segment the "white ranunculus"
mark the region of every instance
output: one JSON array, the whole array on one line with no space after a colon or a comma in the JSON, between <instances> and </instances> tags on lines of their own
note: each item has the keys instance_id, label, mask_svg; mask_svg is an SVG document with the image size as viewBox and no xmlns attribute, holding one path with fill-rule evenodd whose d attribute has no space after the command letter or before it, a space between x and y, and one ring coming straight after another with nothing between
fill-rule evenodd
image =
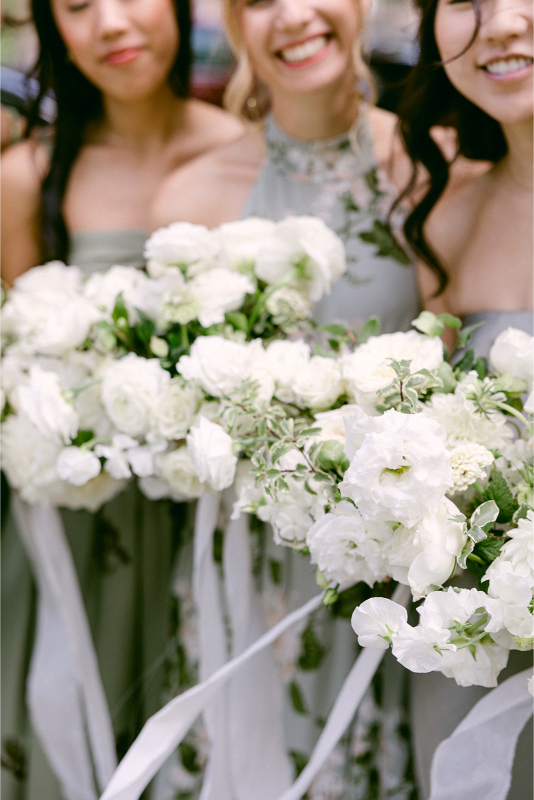
<instances>
[{"instance_id":1,"label":"white ranunculus","mask_svg":"<svg viewBox=\"0 0 534 800\"><path fill-rule=\"evenodd\" d=\"M312 409L325 409L332 405L344 391L345 387L342 377L339 363L336 359L319 356L312 356L309 361L294 377L293 388L298 403Z\"/></svg>"},{"instance_id":2,"label":"white ranunculus","mask_svg":"<svg viewBox=\"0 0 534 800\"><path fill-rule=\"evenodd\" d=\"M498 335L490 350L489 357L490 367L498 374L509 374L526 382L528 386L532 386L534 366L534 337L521 330L510 327Z\"/></svg>"},{"instance_id":3,"label":"white ranunculus","mask_svg":"<svg viewBox=\"0 0 534 800\"><path fill-rule=\"evenodd\" d=\"M453 477L451 492L462 492L475 482L485 479L487 476L486 468L494 462L494 456L487 448L474 442L460 442L449 450L449 455Z\"/></svg>"},{"instance_id":4,"label":"white ranunculus","mask_svg":"<svg viewBox=\"0 0 534 800\"><path fill-rule=\"evenodd\" d=\"M59 435L44 436L41 432L25 414L19 413L7 417L1 427L2 459L2 465L11 486L20 490L22 498L30 503L37 502L36 493L36 487L50 485L57 477L56 464L58 456L64 446Z\"/></svg>"},{"instance_id":5,"label":"white ranunculus","mask_svg":"<svg viewBox=\"0 0 534 800\"><path fill-rule=\"evenodd\" d=\"M292 341L284 340L275 340L266 347L266 355L270 371L274 379L276 387L275 392L275 397L283 402L294 403L296 398L293 388L296 375L307 366L310 359L310 346L301 340Z\"/></svg>"},{"instance_id":6,"label":"white ranunculus","mask_svg":"<svg viewBox=\"0 0 534 800\"><path fill-rule=\"evenodd\" d=\"M142 358L133 353L129 353L123 358L111 364L104 373L102 384L102 401L108 415L118 430L134 437L141 436L148 431L152 410L170 379L169 374L161 366L159 360Z\"/></svg>"},{"instance_id":7,"label":"white ranunculus","mask_svg":"<svg viewBox=\"0 0 534 800\"><path fill-rule=\"evenodd\" d=\"M405 622L400 622L398 633L392 636L392 650L393 654L401 664L412 672L423 673L439 670L443 662L443 649L440 653L436 648L455 650L455 645L448 643L450 632L446 630L438 630L421 626L412 627Z\"/></svg>"},{"instance_id":8,"label":"white ranunculus","mask_svg":"<svg viewBox=\"0 0 534 800\"><path fill-rule=\"evenodd\" d=\"M346 452L355 452L340 488L342 495L351 499L358 507L364 518L399 522L411 528L427 514L437 510L440 502L452 482L452 473L449 460L445 450L445 434L438 424L421 414L402 414L394 410L389 410L382 416L356 419L351 427L351 417L346 418L347 441ZM356 439L365 433L361 445L354 447L351 437Z\"/></svg>"},{"instance_id":9,"label":"white ranunculus","mask_svg":"<svg viewBox=\"0 0 534 800\"><path fill-rule=\"evenodd\" d=\"M366 342L356 348L354 352L343 356L341 360L343 376L347 384L349 392L357 402L365 406L376 403L379 393L393 382L396 374L390 362L406 360L411 362L410 369L413 374L422 369L433 370L438 369L443 360L443 345L439 337L429 337L412 330L407 332L399 332L372 337Z\"/></svg>"},{"instance_id":10,"label":"white ranunculus","mask_svg":"<svg viewBox=\"0 0 534 800\"><path fill-rule=\"evenodd\" d=\"M152 234L145 244L144 255L147 260L153 260L167 266L178 266L185 270L190 278L206 270L215 267L219 252L218 236L203 225L196 225L186 222L176 222L167 227L159 229Z\"/></svg>"},{"instance_id":11,"label":"white ranunculus","mask_svg":"<svg viewBox=\"0 0 534 800\"><path fill-rule=\"evenodd\" d=\"M324 509L327 499L319 492L315 496L303 491L302 483L296 483L291 477L288 481L290 492L279 492L276 501L269 497L265 498L265 505L260 506L257 511L257 515L262 521L270 523L273 528L275 544L281 544L299 549L305 547L307 533L317 519L324 515Z\"/></svg>"},{"instance_id":12,"label":"white ranunculus","mask_svg":"<svg viewBox=\"0 0 534 800\"><path fill-rule=\"evenodd\" d=\"M328 580L340 585L344 588L362 580L372 587L375 582L383 580L388 575L387 564L382 555L383 543L389 540L392 535L391 528L384 523L370 523L365 521L355 507L347 501L342 501L335 506L333 511L319 518L309 530L306 537L306 543L310 551L312 563L316 564Z\"/></svg>"},{"instance_id":13,"label":"white ranunculus","mask_svg":"<svg viewBox=\"0 0 534 800\"><path fill-rule=\"evenodd\" d=\"M329 294L331 285L345 272L346 266L344 245L337 235L319 218L303 216L301 217L289 217L277 224L271 235L267 237L258 253L255 270L256 276L269 285L275 285L289 279L296 267L300 277L293 282L302 286L309 300L314 303L319 301L325 294Z\"/></svg>"},{"instance_id":14,"label":"white ranunculus","mask_svg":"<svg viewBox=\"0 0 534 800\"><path fill-rule=\"evenodd\" d=\"M346 441L345 424L345 418L350 416L361 415L361 410L357 405L347 404L331 411L321 412L314 415L316 422L313 427L317 427L321 428L321 432L317 435L317 439L326 441L331 440L337 440L345 446Z\"/></svg>"},{"instance_id":15,"label":"white ranunculus","mask_svg":"<svg viewBox=\"0 0 534 800\"><path fill-rule=\"evenodd\" d=\"M181 502L198 498L203 494L205 488L200 481L187 446L183 446L163 454L158 461L158 468L161 478L169 485L171 490L170 495L175 502Z\"/></svg>"},{"instance_id":16,"label":"white ranunculus","mask_svg":"<svg viewBox=\"0 0 534 800\"><path fill-rule=\"evenodd\" d=\"M82 486L99 474L101 470L101 464L98 458L92 451L84 450L79 447L71 446L62 450L58 457L56 465L57 473L60 479L68 482L75 486Z\"/></svg>"},{"instance_id":17,"label":"white ranunculus","mask_svg":"<svg viewBox=\"0 0 534 800\"><path fill-rule=\"evenodd\" d=\"M187 383L182 378L174 378L164 386L163 391L156 401L151 411L151 427L153 431L169 440L179 440L184 438L192 424L201 402L201 393L197 387Z\"/></svg>"},{"instance_id":18,"label":"white ranunculus","mask_svg":"<svg viewBox=\"0 0 534 800\"><path fill-rule=\"evenodd\" d=\"M40 366L31 366L27 383L20 385L17 390L18 408L25 413L37 428L46 436L58 434L66 444L76 437L79 423L78 415L73 406L65 400L59 378L56 373L44 371Z\"/></svg>"},{"instance_id":19,"label":"white ranunculus","mask_svg":"<svg viewBox=\"0 0 534 800\"><path fill-rule=\"evenodd\" d=\"M188 285L191 290L199 298L200 308L198 318L201 325L206 328L225 321L225 313L238 310L243 304L246 295L251 294L256 290L252 281L247 276L225 268L218 267L207 272L203 272L193 279Z\"/></svg>"},{"instance_id":20,"label":"white ranunculus","mask_svg":"<svg viewBox=\"0 0 534 800\"><path fill-rule=\"evenodd\" d=\"M233 443L231 437L225 432L221 426L211 422L205 418L201 418L198 426L193 427L187 437L187 445L192 462L201 483L208 483L216 491L220 491L232 485L235 475L237 463L237 457L233 455Z\"/></svg>"},{"instance_id":21,"label":"white ranunculus","mask_svg":"<svg viewBox=\"0 0 534 800\"><path fill-rule=\"evenodd\" d=\"M48 292L54 292L58 294L77 294L81 291L83 283L83 272L77 266L68 266L60 261L52 261L44 265L36 267L27 271L15 279L13 288L17 291L38 296Z\"/></svg>"},{"instance_id":22,"label":"white ranunculus","mask_svg":"<svg viewBox=\"0 0 534 800\"><path fill-rule=\"evenodd\" d=\"M210 396L221 397L240 388L246 379L252 379L259 382L259 399L271 399L274 389L274 381L270 373L267 358L261 341L256 339L249 343L244 344L228 340L218 336L197 337L191 348L190 355L180 357L177 367L178 371L185 379L195 381Z\"/></svg>"},{"instance_id":23,"label":"white ranunculus","mask_svg":"<svg viewBox=\"0 0 534 800\"><path fill-rule=\"evenodd\" d=\"M245 219L223 224L218 229L219 233L221 250L220 254L221 264L230 269L247 271L252 269L260 249L266 237L273 232L276 226L272 220L254 217L249 217Z\"/></svg>"},{"instance_id":24,"label":"white ranunculus","mask_svg":"<svg viewBox=\"0 0 534 800\"><path fill-rule=\"evenodd\" d=\"M370 647L381 650L388 649L392 634L398 633L400 624L407 621L407 612L404 607L386 598L377 597L366 600L352 612L351 626L357 635L360 646L365 647Z\"/></svg>"}]
</instances>

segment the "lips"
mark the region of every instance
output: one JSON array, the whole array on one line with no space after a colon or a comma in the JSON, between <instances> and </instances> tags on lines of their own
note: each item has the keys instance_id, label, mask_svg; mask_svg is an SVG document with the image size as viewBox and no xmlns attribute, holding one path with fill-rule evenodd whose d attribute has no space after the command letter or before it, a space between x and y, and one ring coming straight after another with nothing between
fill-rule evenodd
<instances>
[{"instance_id":1,"label":"lips","mask_svg":"<svg viewBox=\"0 0 534 800\"><path fill-rule=\"evenodd\" d=\"M330 36L326 34L321 34L298 43L286 46L277 52L278 57L287 64L291 65L295 65L312 60L324 50L330 40Z\"/></svg>"},{"instance_id":2,"label":"lips","mask_svg":"<svg viewBox=\"0 0 534 800\"><path fill-rule=\"evenodd\" d=\"M119 49L108 54L103 58L105 62L112 65L119 65L128 64L135 60L139 56L142 51L142 47L129 47Z\"/></svg>"}]
</instances>

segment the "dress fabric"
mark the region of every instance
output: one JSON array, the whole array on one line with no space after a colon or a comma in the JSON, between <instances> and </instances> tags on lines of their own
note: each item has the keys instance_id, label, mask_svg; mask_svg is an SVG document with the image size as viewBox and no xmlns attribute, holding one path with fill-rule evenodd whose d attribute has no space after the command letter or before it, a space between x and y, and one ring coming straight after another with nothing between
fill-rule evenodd
<instances>
[{"instance_id":1,"label":"dress fabric","mask_svg":"<svg viewBox=\"0 0 534 800\"><path fill-rule=\"evenodd\" d=\"M410 715L416 774L421 800L428 800L430 793L430 772L433 754L441 741L449 736L475 704L490 690L479 686L461 687L452 680L437 672L435 673L410 675ZM533 312L523 311L510 312L488 311L469 314L463 320L464 326L485 323L473 332L470 345L474 346L477 356L488 357L491 346L498 335L509 327L517 328L533 335ZM532 763L533 741L532 719L519 737L513 769L512 781L507 800L525 800L533 796L533 774ZM499 683L516 673L532 666L533 655L531 651L523 652L511 651L508 664L499 677ZM468 572L465 577L468 582L465 588L476 588L476 579Z\"/></svg>"},{"instance_id":2,"label":"dress fabric","mask_svg":"<svg viewBox=\"0 0 534 800\"><path fill-rule=\"evenodd\" d=\"M266 160L241 217L258 216L278 221L290 215L313 215L322 218L345 242L348 272L332 287L331 293L317 304L314 316L319 325L337 322L358 328L371 316L379 317L382 333L407 330L421 309L413 263L393 234L392 227L401 226L402 212L389 225L388 214L396 195L375 157L366 105L362 106L356 125L344 135L320 141L303 141L287 135L270 116L265 124ZM388 653L354 721L307 794L310 800L367 800L372 797L408 800L413 789L404 706L407 679L404 671ZM337 616L323 608L314 614L309 626L291 633L292 640L280 644L278 655L287 691L286 727L289 749L298 767L308 758L326 718L357 653L357 642L347 617ZM290 611L318 592L314 568L306 558L272 542L272 536L267 532L263 591L268 618L276 604ZM324 658L315 658L319 648L324 648ZM280 564L273 572L272 563Z\"/></svg>"},{"instance_id":3,"label":"dress fabric","mask_svg":"<svg viewBox=\"0 0 534 800\"><path fill-rule=\"evenodd\" d=\"M172 654L170 582L181 509L165 501L147 501L133 483L95 515L85 511L62 511L62 517L78 575L113 722L119 755L123 755L148 717L161 707L169 658ZM59 785L48 765L31 727L25 701L25 687L35 628L36 593L30 567L13 519L9 513L2 534L2 800L61 800ZM75 233L69 261L87 272L106 269L115 264L142 265L142 246L146 237L145 231L93 232Z\"/></svg>"}]
</instances>

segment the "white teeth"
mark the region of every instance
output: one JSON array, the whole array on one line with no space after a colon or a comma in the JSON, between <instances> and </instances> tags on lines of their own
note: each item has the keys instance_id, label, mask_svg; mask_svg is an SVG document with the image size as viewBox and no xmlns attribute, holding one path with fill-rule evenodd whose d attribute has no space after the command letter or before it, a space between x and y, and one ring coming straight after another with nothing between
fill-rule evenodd
<instances>
[{"instance_id":1,"label":"white teeth","mask_svg":"<svg viewBox=\"0 0 534 800\"><path fill-rule=\"evenodd\" d=\"M302 44L286 48L281 51L281 56L283 60L292 63L304 61L314 56L322 50L326 45L328 40L326 36L319 36Z\"/></svg>"},{"instance_id":2,"label":"white teeth","mask_svg":"<svg viewBox=\"0 0 534 800\"><path fill-rule=\"evenodd\" d=\"M492 74L501 75L517 71L530 65L534 62L532 58L516 57L516 58L496 60L490 63L485 66L486 70Z\"/></svg>"}]
</instances>

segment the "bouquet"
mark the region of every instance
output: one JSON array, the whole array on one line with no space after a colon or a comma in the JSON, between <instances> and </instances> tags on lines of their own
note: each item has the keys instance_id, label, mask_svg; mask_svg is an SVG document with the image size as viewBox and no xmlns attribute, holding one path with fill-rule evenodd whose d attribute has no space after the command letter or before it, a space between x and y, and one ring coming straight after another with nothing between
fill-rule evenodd
<instances>
[{"instance_id":1,"label":"bouquet","mask_svg":"<svg viewBox=\"0 0 534 800\"><path fill-rule=\"evenodd\" d=\"M313 306L346 269L343 243L322 221L311 217L294 217L279 223L254 218L222 226L213 232L199 225L176 223L153 234L145 244L146 271L120 265L84 279L80 269L55 262L35 268L18 278L2 307L2 428L3 466L9 482L27 502L96 510L119 492L136 475L142 491L151 499L166 497L179 501L200 497L208 484L196 473L185 441L190 429L202 419L218 419L220 405L215 391L204 391L185 368L177 371L177 363L205 340L217 341L215 362L206 368L227 372L226 389L245 375L253 380L261 377L264 354L262 343L308 327ZM219 489L230 478L218 475L211 484Z\"/></svg>"},{"instance_id":2,"label":"bouquet","mask_svg":"<svg viewBox=\"0 0 534 800\"><path fill-rule=\"evenodd\" d=\"M362 646L391 650L402 665L415 672L440 671L463 685L494 686L511 650L532 648L534 641L533 593L534 581L534 476L532 440L532 337L511 328L497 338L490 355L490 365L467 348L471 330L459 331L458 345L466 351L457 363L445 351L439 335L446 324L460 328L460 319L423 312L410 332L379 335L375 319L368 322L358 335L339 326L326 326L331 348L314 353L304 341L272 341L266 348L259 372L249 371L240 384L227 378L224 355L219 362L214 353L228 343L211 338L196 341L189 356L181 357L177 369L206 393L222 399L218 425L206 419L189 434L189 450L200 481L226 470L233 475L238 455L236 518L244 510L271 524L276 542L296 549L317 566L317 582L325 590L324 603L353 600L352 624ZM408 585L417 604L418 624L409 624L406 609L389 600L396 582ZM225 434L226 452L216 445Z\"/></svg>"}]
</instances>

